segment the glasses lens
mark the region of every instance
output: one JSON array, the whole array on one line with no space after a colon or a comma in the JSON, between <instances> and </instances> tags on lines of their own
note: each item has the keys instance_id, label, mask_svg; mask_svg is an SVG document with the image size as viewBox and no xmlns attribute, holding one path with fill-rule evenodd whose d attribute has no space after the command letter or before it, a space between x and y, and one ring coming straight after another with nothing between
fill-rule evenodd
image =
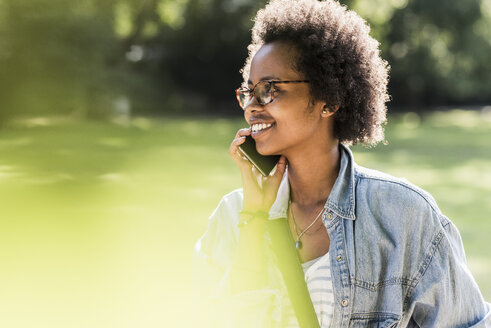
<instances>
[{"instance_id":1,"label":"glasses lens","mask_svg":"<svg viewBox=\"0 0 491 328\"><path fill-rule=\"evenodd\" d=\"M256 85L256 87L254 92L255 94L256 100L257 100L259 104L263 105L267 104L272 101L271 88L272 88L271 83L267 82L261 82Z\"/></svg>"},{"instance_id":2,"label":"glasses lens","mask_svg":"<svg viewBox=\"0 0 491 328\"><path fill-rule=\"evenodd\" d=\"M244 108L249 102L251 98L251 94L249 90L247 89L239 89L237 92L237 97L240 107Z\"/></svg>"}]
</instances>

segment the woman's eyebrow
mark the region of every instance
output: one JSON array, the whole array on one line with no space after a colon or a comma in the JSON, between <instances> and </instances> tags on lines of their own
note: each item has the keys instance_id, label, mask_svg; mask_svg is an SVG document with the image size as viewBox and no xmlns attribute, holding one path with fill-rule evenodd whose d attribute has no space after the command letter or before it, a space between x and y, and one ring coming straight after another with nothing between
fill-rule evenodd
<instances>
[{"instance_id":1,"label":"woman's eyebrow","mask_svg":"<svg viewBox=\"0 0 491 328\"><path fill-rule=\"evenodd\" d=\"M276 80L282 80L278 77L274 76L264 76L266 77L262 77L259 82L261 81ZM253 85L252 81L250 80L248 80L248 85Z\"/></svg>"}]
</instances>

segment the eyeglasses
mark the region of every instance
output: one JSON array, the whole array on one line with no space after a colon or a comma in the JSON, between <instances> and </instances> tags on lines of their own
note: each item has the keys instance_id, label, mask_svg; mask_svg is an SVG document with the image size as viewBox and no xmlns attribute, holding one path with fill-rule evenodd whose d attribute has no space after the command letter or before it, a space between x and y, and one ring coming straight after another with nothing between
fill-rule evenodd
<instances>
[{"instance_id":1,"label":"eyeglasses","mask_svg":"<svg viewBox=\"0 0 491 328\"><path fill-rule=\"evenodd\" d=\"M308 83L308 80L281 81L272 80L267 81L260 81L251 89L247 87L241 87L236 90L236 96L238 101L241 108L245 110L246 106L250 103L253 97L255 97L258 103L262 106L272 102L275 96L275 84L294 83Z\"/></svg>"}]
</instances>

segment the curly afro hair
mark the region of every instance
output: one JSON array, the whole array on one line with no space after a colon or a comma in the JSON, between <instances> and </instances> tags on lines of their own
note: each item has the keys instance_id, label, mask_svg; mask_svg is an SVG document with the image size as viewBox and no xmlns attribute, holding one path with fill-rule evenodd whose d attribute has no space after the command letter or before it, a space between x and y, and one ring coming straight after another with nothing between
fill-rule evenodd
<instances>
[{"instance_id":1,"label":"curly afro hair","mask_svg":"<svg viewBox=\"0 0 491 328\"><path fill-rule=\"evenodd\" d=\"M294 63L294 69L306 76L310 81L310 98L326 102L330 106L340 106L334 117L334 136L341 142L348 145L360 143L367 145L373 145L384 139L383 127L386 121L386 102L390 99L387 93L388 73L389 68L387 62L381 59L378 42L369 35L369 27L361 17L333 0L322 1L312 0L273 0L257 13L252 31L252 41L248 48L249 54L242 72L244 80L248 80L251 62L253 57L262 45L277 41L289 43L293 46L297 53Z\"/></svg>"}]
</instances>

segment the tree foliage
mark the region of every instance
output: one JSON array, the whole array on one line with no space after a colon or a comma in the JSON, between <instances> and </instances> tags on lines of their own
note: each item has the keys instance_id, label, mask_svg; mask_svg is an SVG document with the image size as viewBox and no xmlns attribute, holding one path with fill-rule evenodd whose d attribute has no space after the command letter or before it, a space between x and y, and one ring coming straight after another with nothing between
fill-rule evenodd
<instances>
[{"instance_id":1,"label":"tree foliage","mask_svg":"<svg viewBox=\"0 0 491 328\"><path fill-rule=\"evenodd\" d=\"M389 32L384 41L389 47L386 56L392 64L392 92L398 104L415 105L427 105L477 103L489 102L491 98L490 88L491 84L491 40L484 26L489 26L490 21L483 13L480 0L456 1L434 1L412 0L406 7L395 11L387 25Z\"/></svg>"},{"instance_id":2,"label":"tree foliage","mask_svg":"<svg viewBox=\"0 0 491 328\"><path fill-rule=\"evenodd\" d=\"M267 0L83 0L75 1L53 0L0 0L0 118L14 115L44 113L78 113L86 117L104 116L112 105L113 99L123 95L132 101L134 109L154 112L173 111L240 112L234 102L233 90L241 83L239 71L246 56L253 15ZM345 0L345 4L356 11L370 23L373 36L381 42L382 55L392 66L390 88L393 97L392 106L429 106L445 104L482 104L491 101L491 4L491 0L446 1L426 0Z\"/></svg>"},{"instance_id":3,"label":"tree foliage","mask_svg":"<svg viewBox=\"0 0 491 328\"><path fill-rule=\"evenodd\" d=\"M107 79L111 68L107 61L113 56L117 41L113 37L111 20L112 7L109 1L102 5L96 1L67 2L62 0L5 0L0 3L3 18L0 24L0 37L3 43L0 52L0 65L2 72L0 79L0 107L4 116L27 113L61 112L86 110L95 107L95 99L100 93L95 92L109 82Z\"/></svg>"}]
</instances>

